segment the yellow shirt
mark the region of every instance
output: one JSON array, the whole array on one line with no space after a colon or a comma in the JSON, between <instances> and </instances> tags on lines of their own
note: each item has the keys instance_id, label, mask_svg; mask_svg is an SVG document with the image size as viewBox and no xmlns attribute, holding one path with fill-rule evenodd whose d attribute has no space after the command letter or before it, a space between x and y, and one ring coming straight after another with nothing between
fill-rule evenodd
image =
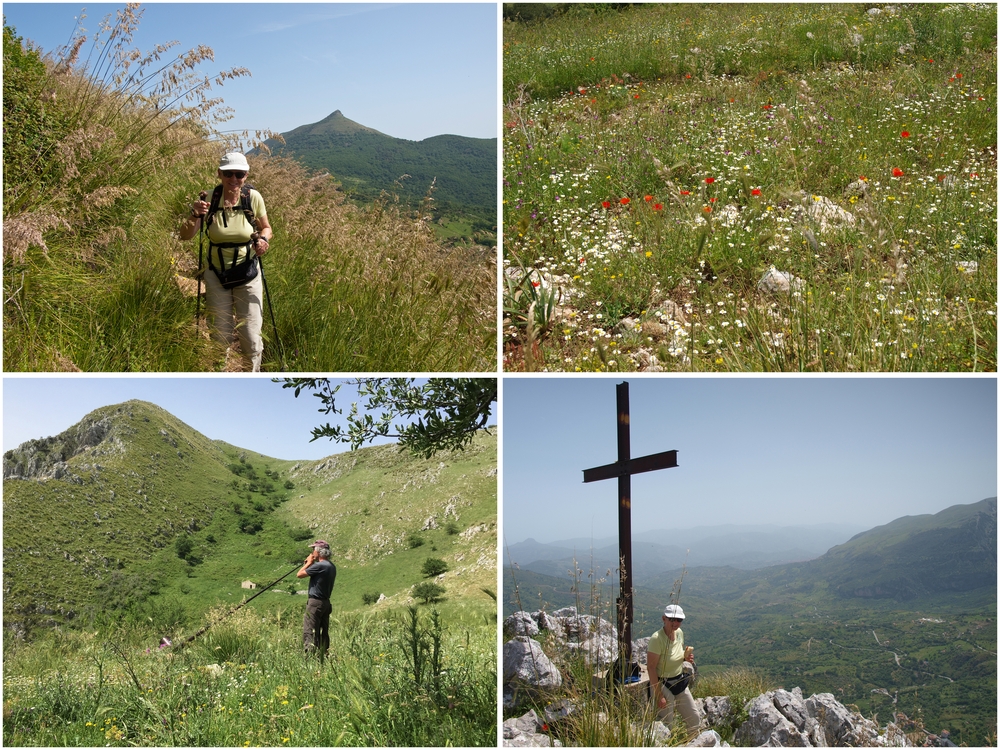
<instances>
[{"instance_id":1,"label":"yellow shirt","mask_svg":"<svg viewBox=\"0 0 1000 750\"><path fill-rule=\"evenodd\" d=\"M674 640L670 641L661 627L650 639L647 653L654 653L659 655L659 661L657 665L657 677L663 679L677 676L681 673L684 659L684 637L683 632L679 627L675 632Z\"/></svg>"},{"instance_id":2,"label":"yellow shirt","mask_svg":"<svg viewBox=\"0 0 1000 750\"><path fill-rule=\"evenodd\" d=\"M220 199L220 204L208 229L208 237L213 244L240 243L244 247L234 248L212 248L212 263L218 265L218 253L221 251L226 270L233 264L233 252L237 250L236 264L242 262L246 257L251 236L256 229L248 223L240 205L230 208L224 208ZM263 199L259 192L252 188L250 189L251 205L255 219L266 218L266 210Z\"/></svg>"}]
</instances>

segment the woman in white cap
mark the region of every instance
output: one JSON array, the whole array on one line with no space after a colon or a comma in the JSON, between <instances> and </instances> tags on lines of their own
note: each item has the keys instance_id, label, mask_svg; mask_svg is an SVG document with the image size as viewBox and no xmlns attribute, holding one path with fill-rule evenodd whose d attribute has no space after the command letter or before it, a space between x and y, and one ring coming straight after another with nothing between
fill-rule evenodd
<instances>
[{"instance_id":1,"label":"woman in white cap","mask_svg":"<svg viewBox=\"0 0 1000 750\"><path fill-rule=\"evenodd\" d=\"M650 638L647 654L647 669L652 687L653 702L658 710L658 719L669 725L673 720L675 702L690 735L696 734L700 725L700 718L688 686L691 672L685 669L685 662L693 664L693 648L685 649L683 631L679 628L685 616L681 606L672 604L666 607L662 616L663 626Z\"/></svg>"},{"instance_id":2,"label":"woman in white cap","mask_svg":"<svg viewBox=\"0 0 1000 750\"><path fill-rule=\"evenodd\" d=\"M204 225L209 240L208 257L210 270L205 272L207 314L213 340L227 347L231 345L234 329L238 333L245 366L255 372L259 371L263 352L261 332L263 323L263 285L256 258L266 253L273 235L262 196L253 188L244 188L250 166L242 153L227 153L221 158L218 174L221 184L215 187L210 202L205 200L206 194L192 204L191 213L182 226L179 234L182 240L192 239Z\"/></svg>"}]
</instances>

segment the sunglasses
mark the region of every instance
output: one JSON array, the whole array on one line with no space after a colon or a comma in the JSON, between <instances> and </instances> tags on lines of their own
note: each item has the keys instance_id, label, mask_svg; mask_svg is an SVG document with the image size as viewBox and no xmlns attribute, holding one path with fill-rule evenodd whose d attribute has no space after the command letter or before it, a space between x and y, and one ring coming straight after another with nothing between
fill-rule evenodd
<instances>
[{"instance_id":1,"label":"sunglasses","mask_svg":"<svg viewBox=\"0 0 1000 750\"><path fill-rule=\"evenodd\" d=\"M225 178L230 178L234 177L238 179L242 179L245 178L247 173L243 171L223 171L222 173Z\"/></svg>"},{"instance_id":2,"label":"sunglasses","mask_svg":"<svg viewBox=\"0 0 1000 750\"><path fill-rule=\"evenodd\" d=\"M670 622L675 623L681 623L682 621L681 619L677 618L663 618Z\"/></svg>"}]
</instances>

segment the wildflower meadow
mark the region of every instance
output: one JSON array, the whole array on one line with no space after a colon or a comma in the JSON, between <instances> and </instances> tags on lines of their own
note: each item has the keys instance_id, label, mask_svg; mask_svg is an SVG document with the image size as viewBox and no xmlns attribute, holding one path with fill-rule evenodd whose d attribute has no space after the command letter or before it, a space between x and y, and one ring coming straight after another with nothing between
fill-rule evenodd
<instances>
[{"instance_id":1,"label":"wildflower meadow","mask_svg":"<svg viewBox=\"0 0 1000 750\"><path fill-rule=\"evenodd\" d=\"M504 94L504 367L508 370L614 371L996 371L996 51L997 7L985 4L855 5L637 5L620 9L589 5L551 8L526 20L509 11L503 24Z\"/></svg>"}]
</instances>

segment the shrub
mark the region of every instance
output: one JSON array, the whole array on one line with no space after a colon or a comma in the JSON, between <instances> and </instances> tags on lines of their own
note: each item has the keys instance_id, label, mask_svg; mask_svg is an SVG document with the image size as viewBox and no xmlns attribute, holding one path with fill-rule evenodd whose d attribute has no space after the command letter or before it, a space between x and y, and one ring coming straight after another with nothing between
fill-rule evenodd
<instances>
[{"instance_id":1,"label":"shrub","mask_svg":"<svg viewBox=\"0 0 1000 750\"><path fill-rule=\"evenodd\" d=\"M422 567L422 572L425 577L433 577L445 573L448 569L448 565L443 559L437 558L427 558Z\"/></svg>"},{"instance_id":2,"label":"shrub","mask_svg":"<svg viewBox=\"0 0 1000 750\"><path fill-rule=\"evenodd\" d=\"M185 535L177 537L175 541L175 550L179 558L186 561L193 550L193 543L189 537Z\"/></svg>"},{"instance_id":3,"label":"shrub","mask_svg":"<svg viewBox=\"0 0 1000 750\"><path fill-rule=\"evenodd\" d=\"M414 533L410 533L407 538L407 543L410 549L414 549L423 545L425 540L419 535Z\"/></svg>"},{"instance_id":4,"label":"shrub","mask_svg":"<svg viewBox=\"0 0 1000 750\"><path fill-rule=\"evenodd\" d=\"M432 582L425 581L414 586L412 590L412 595L416 598L422 599L426 605L439 600L445 592L444 587Z\"/></svg>"},{"instance_id":5,"label":"shrub","mask_svg":"<svg viewBox=\"0 0 1000 750\"><path fill-rule=\"evenodd\" d=\"M362 596L363 603L370 606L378 602L380 596L380 592L371 592L367 593L363 593Z\"/></svg>"},{"instance_id":6,"label":"shrub","mask_svg":"<svg viewBox=\"0 0 1000 750\"><path fill-rule=\"evenodd\" d=\"M457 535L461 529L454 521L446 523L445 530L448 535Z\"/></svg>"},{"instance_id":7,"label":"shrub","mask_svg":"<svg viewBox=\"0 0 1000 750\"><path fill-rule=\"evenodd\" d=\"M306 527L301 527L297 528L289 528L289 536L295 541L303 541L312 537L312 531Z\"/></svg>"}]
</instances>

